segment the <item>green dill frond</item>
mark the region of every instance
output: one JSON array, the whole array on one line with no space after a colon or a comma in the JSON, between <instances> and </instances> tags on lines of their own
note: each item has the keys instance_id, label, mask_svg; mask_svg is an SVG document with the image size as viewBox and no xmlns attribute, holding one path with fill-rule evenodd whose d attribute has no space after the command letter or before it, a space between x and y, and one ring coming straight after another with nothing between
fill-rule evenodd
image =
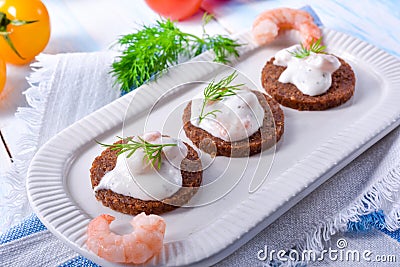
<instances>
[{"instance_id":1,"label":"green dill frond","mask_svg":"<svg viewBox=\"0 0 400 267\"><path fill-rule=\"evenodd\" d=\"M134 33L122 36L118 41L123 49L121 56L113 63L111 73L116 79L116 83L119 84L122 91L128 92L144 83L154 77L154 75L171 66L177 64L180 56L184 55L190 58L194 57L207 50L215 51L215 62L227 63L230 56L239 57L239 53L236 49L240 46L236 41L222 35L209 36L205 31L204 27L213 17L206 13L203 18L203 28L204 32L202 38L195 35L183 32L170 20L158 20L154 26L147 26L143 25L141 30Z\"/></svg>"},{"instance_id":2,"label":"green dill frond","mask_svg":"<svg viewBox=\"0 0 400 267\"><path fill-rule=\"evenodd\" d=\"M234 79L239 75L234 71L233 73L216 83L213 79L203 91L204 98L201 111L199 117L199 124L206 117L211 115L216 117L216 113L221 111L217 110L213 110L204 114L205 110L205 107L209 101L216 101L220 100L225 97L236 95L236 91L240 89L244 84L230 85Z\"/></svg>"},{"instance_id":3,"label":"green dill frond","mask_svg":"<svg viewBox=\"0 0 400 267\"><path fill-rule=\"evenodd\" d=\"M326 46L321 45L322 39L322 37L320 38L314 42L312 42L309 48L304 47L302 43L301 45L300 43L301 47L295 51L289 52L295 57L300 58L304 58L308 57L311 53L311 52L318 53L324 53L324 51L326 48Z\"/></svg>"},{"instance_id":4,"label":"green dill frond","mask_svg":"<svg viewBox=\"0 0 400 267\"><path fill-rule=\"evenodd\" d=\"M157 166L158 170L161 168L162 152L162 148L170 146L177 146L177 144L153 144L146 141L142 138L138 137L139 141L133 140L132 136L124 139L125 143L119 143L110 145L97 142L99 144L105 147L110 147L111 150L118 151L117 154L118 156L125 153L128 153L126 157L128 158L132 156L137 150L141 148L145 153L144 157L147 162L151 162L153 166Z\"/></svg>"}]
</instances>

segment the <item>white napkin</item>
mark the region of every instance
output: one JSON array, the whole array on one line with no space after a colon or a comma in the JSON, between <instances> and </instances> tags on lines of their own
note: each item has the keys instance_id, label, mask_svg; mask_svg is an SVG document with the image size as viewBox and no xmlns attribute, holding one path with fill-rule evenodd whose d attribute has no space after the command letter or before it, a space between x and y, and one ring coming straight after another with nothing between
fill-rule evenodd
<instances>
[{"instance_id":1,"label":"white napkin","mask_svg":"<svg viewBox=\"0 0 400 267\"><path fill-rule=\"evenodd\" d=\"M20 142L11 171L6 177L0 177L3 183L2 187L6 189L4 195L0 195L0 215L0 233L15 223L18 222L31 213L31 209L27 197L25 185L27 171L31 160L38 148L53 136L68 126L86 115L111 102L120 95L120 91L113 87L114 80L109 73L111 64L115 56L115 52L96 52L94 53L81 53L50 55L41 54L37 57L37 61L31 65L34 71L27 80L31 86L25 93L29 107L18 108L16 116L27 123L27 132L23 134L24 138Z\"/></svg>"}]
</instances>

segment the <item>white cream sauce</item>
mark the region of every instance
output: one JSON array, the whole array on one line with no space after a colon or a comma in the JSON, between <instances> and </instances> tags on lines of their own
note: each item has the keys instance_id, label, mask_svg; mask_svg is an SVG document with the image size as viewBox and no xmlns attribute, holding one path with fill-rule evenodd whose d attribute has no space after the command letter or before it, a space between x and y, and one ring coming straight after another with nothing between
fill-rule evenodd
<instances>
[{"instance_id":1,"label":"white cream sauce","mask_svg":"<svg viewBox=\"0 0 400 267\"><path fill-rule=\"evenodd\" d=\"M181 140L163 136L158 132L151 132L143 134L142 138L146 141L153 144L176 144L176 146L170 146L162 148L162 157L160 170L146 160L144 150L139 148L130 158L125 157L130 153L126 152L118 156L115 168L111 171L106 173L104 177L100 181L99 185L94 188L95 191L102 189L108 189L120 194L144 200L161 200L171 196L177 192L182 186L182 179L180 167L181 162L186 156L187 152L187 148ZM133 140L137 141L139 140L136 136Z\"/></svg>"},{"instance_id":2,"label":"white cream sauce","mask_svg":"<svg viewBox=\"0 0 400 267\"><path fill-rule=\"evenodd\" d=\"M215 113L215 116L211 115L207 116L200 122L199 118L204 100L204 96L202 95L193 99L191 109L191 122L196 126L208 132L214 136L230 142L242 140L252 135L262 126L264 115L264 111L255 94L247 89L242 89L237 91L236 95L224 97L223 99L207 103L203 114L215 110L219 110Z\"/></svg>"},{"instance_id":3,"label":"white cream sauce","mask_svg":"<svg viewBox=\"0 0 400 267\"><path fill-rule=\"evenodd\" d=\"M304 58L297 58L290 53L300 49L300 45L295 45L279 51L275 56L273 64L288 67L282 73L279 78L279 82L284 83L292 83L304 94L312 96L320 95L326 92L331 87L332 79L332 73L340 67L341 63L335 56L326 54L310 52L312 53Z\"/></svg>"}]
</instances>

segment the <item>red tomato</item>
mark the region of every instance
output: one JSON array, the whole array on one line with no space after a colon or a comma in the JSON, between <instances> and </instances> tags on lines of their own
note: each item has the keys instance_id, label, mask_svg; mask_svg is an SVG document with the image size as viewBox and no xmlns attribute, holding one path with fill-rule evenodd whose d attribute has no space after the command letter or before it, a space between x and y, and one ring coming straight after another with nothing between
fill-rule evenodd
<instances>
[{"instance_id":1,"label":"red tomato","mask_svg":"<svg viewBox=\"0 0 400 267\"><path fill-rule=\"evenodd\" d=\"M0 57L0 95L5 85L6 79L6 65L2 59Z\"/></svg>"},{"instance_id":2,"label":"red tomato","mask_svg":"<svg viewBox=\"0 0 400 267\"><path fill-rule=\"evenodd\" d=\"M159 14L172 20L182 20L187 18L193 15L199 10L202 0L145 0L149 7Z\"/></svg>"},{"instance_id":3,"label":"red tomato","mask_svg":"<svg viewBox=\"0 0 400 267\"><path fill-rule=\"evenodd\" d=\"M6 14L6 17L10 20L19 20L32 21L37 20L37 22L20 26L9 24L7 26L6 31L10 32L9 37L19 54L26 59L21 59L10 47L3 37L0 37L0 56L7 62L14 64L24 64L28 63L47 46L50 35L50 25L49 16L46 8L40 0L0 0L0 11Z\"/></svg>"}]
</instances>

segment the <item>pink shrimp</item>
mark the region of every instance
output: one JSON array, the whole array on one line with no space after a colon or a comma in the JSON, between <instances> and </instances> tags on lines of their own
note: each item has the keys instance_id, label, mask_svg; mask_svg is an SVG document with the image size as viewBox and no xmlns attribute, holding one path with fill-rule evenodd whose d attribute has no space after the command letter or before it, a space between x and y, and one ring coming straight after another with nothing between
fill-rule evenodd
<instances>
[{"instance_id":1,"label":"pink shrimp","mask_svg":"<svg viewBox=\"0 0 400 267\"><path fill-rule=\"evenodd\" d=\"M256 19L253 24L252 32L255 40L259 45L267 44L273 41L278 35L279 30L292 29L298 30L302 39L302 42L305 47L309 47L312 42L318 40L321 36L321 30L314 22L312 16L308 12L301 10L286 8L278 8L276 9L268 10L260 14Z\"/></svg>"},{"instance_id":2,"label":"pink shrimp","mask_svg":"<svg viewBox=\"0 0 400 267\"><path fill-rule=\"evenodd\" d=\"M153 142L161 138L162 136L160 132L156 131L151 131L153 132L148 132L144 133L142 137L145 141L149 142Z\"/></svg>"},{"instance_id":3,"label":"pink shrimp","mask_svg":"<svg viewBox=\"0 0 400 267\"><path fill-rule=\"evenodd\" d=\"M130 263L139 264L144 263L162 250L166 224L161 216L153 215L148 216L144 213L141 213L133 218L130 222L134 229L132 233L124 235L118 235L110 231L110 223L116 218L112 216L104 214L97 217L90 222L87 231L88 238L86 244L89 249L99 256L111 262Z\"/></svg>"}]
</instances>

